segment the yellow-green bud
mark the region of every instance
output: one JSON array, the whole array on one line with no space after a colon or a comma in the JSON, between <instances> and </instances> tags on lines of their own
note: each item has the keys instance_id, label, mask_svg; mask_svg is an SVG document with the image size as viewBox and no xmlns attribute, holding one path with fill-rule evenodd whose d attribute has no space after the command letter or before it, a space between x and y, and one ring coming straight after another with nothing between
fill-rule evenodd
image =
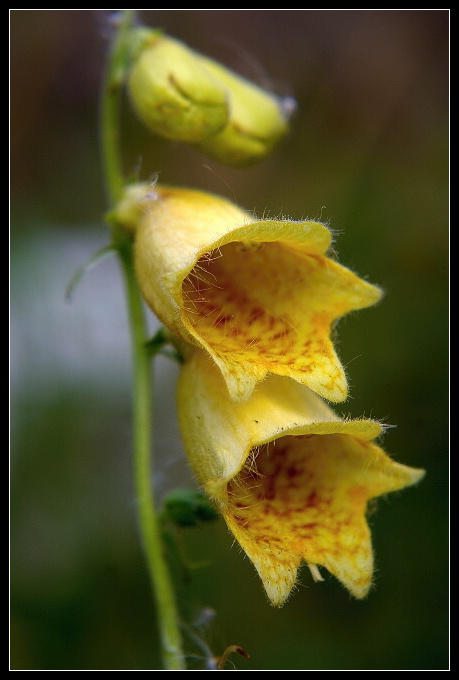
<instances>
[{"instance_id":1,"label":"yellow-green bud","mask_svg":"<svg viewBox=\"0 0 459 680\"><path fill-rule=\"evenodd\" d=\"M151 38L143 31L143 47L139 47L128 77L127 87L135 111L146 126L156 134L174 140L195 143L215 134L224 127L228 119L228 108L226 88L212 74L204 65L199 54L195 52L179 41L163 35L156 31L151 31Z\"/></svg>"},{"instance_id":2,"label":"yellow-green bud","mask_svg":"<svg viewBox=\"0 0 459 680\"><path fill-rule=\"evenodd\" d=\"M202 62L210 73L227 89L229 104L229 120L223 130L201 141L196 145L199 150L214 159L224 164L234 166L246 166L251 165L263 159L288 131L288 111L281 99L234 73L213 60L202 58Z\"/></svg>"}]
</instances>

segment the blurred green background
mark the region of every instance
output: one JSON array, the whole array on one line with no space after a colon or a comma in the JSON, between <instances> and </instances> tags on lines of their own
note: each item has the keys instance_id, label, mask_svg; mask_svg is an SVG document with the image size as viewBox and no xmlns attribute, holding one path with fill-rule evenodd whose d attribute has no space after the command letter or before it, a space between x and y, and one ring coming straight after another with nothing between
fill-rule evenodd
<instances>
[{"instance_id":1,"label":"blurred green background","mask_svg":"<svg viewBox=\"0 0 459 680\"><path fill-rule=\"evenodd\" d=\"M366 601L354 601L331 575L317 585L303 569L299 588L282 610L270 608L253 567L239 551L222 521L182 531L183 548L193 567L187 580L180 579L179 594L184 619L201 641L201 647L189 643L189 669L204 669L207 655L220 654L229 644L240 644L251 658L231 657L230 670L447 670L449 666L448 427L449 10L138 10L139 21L164 30L283 96L294 96L298 104L289 135L266 161L251 169L229 169L206 159L193 149L149 136L124 102L122 135L126 175L146 179L158 172L160 181L214 191L258 213L330 221L340 262L387 291L382 304L346 317L338 327L338 350L350 378L351 398L336 410L344 415L373 417L397 426L386 434L383 448L399 462L428 470L420 485L381 499L370 518L377 565L374 588ZM102 217L106 208L99 158L98 107L101 80L113 17L108 10L10 10L11 136L11 446L10 589L12 670L160 670L154 611L138 536L131 466L131 398L130 349L122 280L116 259L106 259L85 275L69 301L64 293L75 270L109 239ZM177 367L163 358L156 363L156 458L154 484L159 501L177 486L194 487L177 431L174 396Z\"/></svg>"}]
</instances>

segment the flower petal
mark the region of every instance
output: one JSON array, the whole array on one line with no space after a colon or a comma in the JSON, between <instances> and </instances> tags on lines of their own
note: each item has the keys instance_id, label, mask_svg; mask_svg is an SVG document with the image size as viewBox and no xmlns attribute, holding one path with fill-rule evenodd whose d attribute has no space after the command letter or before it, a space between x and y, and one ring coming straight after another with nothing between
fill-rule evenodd
<instances>
[{"instance_id":1,"label":"flower petal","mask_svg":"<svg viewBox=\"0 0 459 680\"><path fill-rule=\"evenodd\" d=\"M297 570L302 561L326 567L357 598L365 597L371 585L373 569L373 556L370 531L365 518L368 500L412 484L420 478L420 472L394 462L376 444L367 442L348 434L330 434L326 435L299 435L282 437L273 444L260 447L238 476L228 484L229 506L223 513L227 524L258 570L270 599L274 605L282 605L295 583Z\"/></svg>"},{"instance_id":2,"label":"flower petal","mask_svg":"<svg viewBox=\"0 0 459 680\"><path fill-rule=\"evenodd\" d=\"M371 499L413 484L422 478L425 472L396 463L372 440L382 432L382 425L372 420L340 420L323 401L309 389L284 377L271 376L262 382L245 403L234 403L227 398L221 376L206 356L196 349L184 364L179 381L178 398L180 425L187 456L199 482L218 506L229 528L257 569L271 603L279 607L286 601L296 582L299 567L305 561L314 571L316 564L325 567L357 598L365 597L371 585L373 572L373 556L370 533L366 520L367 505Z\"/></svg>"},{"instance_id":3,"label":"flower petal","mask_svg":"<svg viewBox=\"0 0 459 680\"><path fill-rule=\"evenodd\" d=\"M329 335L333 322L350 311L373 303L381 294L340 265L323 255L289 247L288 233L291 227L289 223L265 221L265 242L235 242L226 244L201 258L184 281L182 290L187 307L185 325L194 336L199 337L221 369L233 398L244 398L256 382L270 372L288 376L304 384L331 401L344 401L347 396L347 380ZM302 232L314 239L315 225L311 223ZM269 233L277 233L278 241L268 241Z\"/></svg>"},{"instance_id":4,"label":"flower petal","mask_svg":"<svg viewBox=\"0 0 459 680\"><path fill-rule=\"evenodd\" d=\"M307 386L329 401L344 401L347 396L347 382L344 370L331 341L331 330L337 319L352 311L375 304L382 297L381 289L366 282L324 254L331 244L331 234L325 225L313 221L257 220L225 199L193 190L161 187L143 189L134 184L118 207L116 217L130 228L135 224L135 260L137 275L144 297L156 314L169 329L186 340L206 350L221 370L232 399L241 401L249 397L257 383L269 373L287 376Z\"/></svg>"}]
</instances>

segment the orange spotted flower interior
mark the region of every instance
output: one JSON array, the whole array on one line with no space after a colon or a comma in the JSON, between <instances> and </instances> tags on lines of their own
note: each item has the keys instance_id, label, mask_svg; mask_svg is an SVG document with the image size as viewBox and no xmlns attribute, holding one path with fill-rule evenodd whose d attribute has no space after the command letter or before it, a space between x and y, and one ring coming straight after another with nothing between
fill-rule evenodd
<instances>
[{"instance_id":1,"label":"orange spotted flower interior","mask_svg":"<svg viewBox=\"0 0 459 680\"><path fill-rule=\"evenodd\" d=\"M302 562L325 567L343 583L356 598L363 598L367 593L372 583L373 559L370 531L366 521L367 504L370 499L402 487L417 477L411 470L394 462L376 445L345 434L285 437L263 446L249 459L241 473L228 484L229 505L224 514L226 522L259 571L273 605L282 605L296 581L298 568Z\"/></svg>"},{"instance_id":2,"label":"orange spotted flower interior","mask_svg":"<svg viewBox=\"0 0 459 680\"><path fill-rule=\"evenodd\" d=\"M323 255L300 250L280 241L263 243L251 242L230 243L201 257L182 285L186 325L208 345L229 382L237 382L239 373L251 374L258 380L270 372L292 377L334 401L343 401L347 395L346 379L330 338L331 326L335 320L362 305L364 294L359 280L353 274Z\"/></svg>"}]
</instances>

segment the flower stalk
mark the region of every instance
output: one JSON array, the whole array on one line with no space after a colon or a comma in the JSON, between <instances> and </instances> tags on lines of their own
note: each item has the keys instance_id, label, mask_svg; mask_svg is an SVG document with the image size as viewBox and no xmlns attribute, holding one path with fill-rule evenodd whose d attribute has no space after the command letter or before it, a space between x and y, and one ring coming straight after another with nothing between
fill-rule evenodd
<instances>
[{"instance_id":1,"label":"flower stalk","mask_svg":"<svg viewBox=\"0 0 459 680\"><path fill-rule=\"evenodd\" d=\"M319 567L336 577L356 599L365 597L371 588L374 568L370 528L365 517L373 499L418 483L425 472L396 462L377 443L385 428L375 420L340 418L325 402L343 403L348 396L347 378L332 341L336 324L346 314L377 304L383 295L381 288L365 281L335 260L330 249L334 236L327 225L311 220L259 218L222 197L197 190L143 182L125 183L120 154L120 92L125 85L137 114L154 134L188 143L223 164L245 166L260 160L287 133L288 122L282 102L161 32L133 28L134 11L122 10L112 45L101 104L102 156L109 208L106 217L123 270L132 343L133 381L134 473L140 531L156 605L164 670L186 670L175 594L164 551L161 517L156 511L152 483L153 358L171 344L181 364L177 395L178 416L185 451L197 481L257 570L271 605L281 607L296 587L299 569L306 564L315 583L324 580ZM197 520L201 506L190 507L190 498L179 493L170 499L171 518L189 527ZM144 301L164 326L152 340L148 340ZM222 670L231 650L246 655L239 645L231 645L217 662Z\"/></svg>"},{"instance_id":2,"label":"flower stalk","mask_svg":"<svg viewBox=\"0 0 459 680\"><path fill-rule=\"evenodd\" d=\"M174 589L164 554L159 518L156 512L152 484L153 435L152 428L153 398L152 353L147 344L148 339L143 304L134 272L131 241L129 235L112 221L112 234L115 247L119 255L124 277L132 346L133 378L133 435L134 475L139 517L139 524L151 585L157 606L157 621L160 633L163 664L165 670L184 670L181 635ZM109 206L113 206L121 194L124 184L119 141L120 123L119 119L120 97L124 66L128 57L129 32L132 27L135 12L125 9L120 16L109 57L101 104L102 163Z\"/></svg>"}]
</instances>

